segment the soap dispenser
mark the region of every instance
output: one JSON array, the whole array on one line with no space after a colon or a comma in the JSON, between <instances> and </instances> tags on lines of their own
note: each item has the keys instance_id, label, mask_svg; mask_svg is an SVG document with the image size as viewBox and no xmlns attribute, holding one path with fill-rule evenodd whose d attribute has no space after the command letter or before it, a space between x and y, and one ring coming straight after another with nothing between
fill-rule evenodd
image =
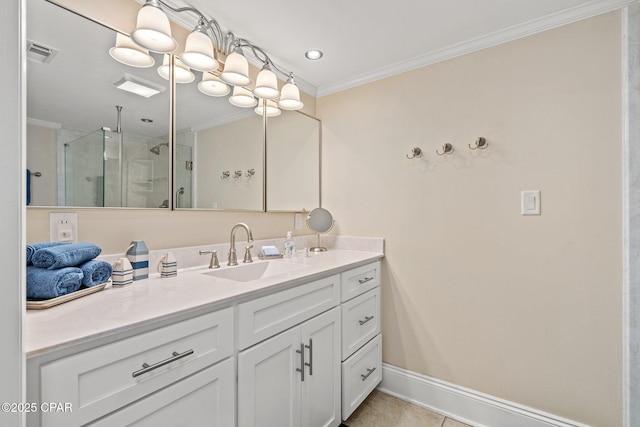
<instances>
[{"instance_id":1,"label":"soap dispenser","mask_svg":"<svg viewBox=\"0 0 640 427\"><path fill-rule=\"evenodd\" d=\"M149 270L149 254L148 249L144 241L140 240L133 240L127 250L126 255L130 262L133 268L133 280L135 281L148 278Z\"/></svg>"},{"instance_id":2,"label":"soap dispenser","mask_svg":"<svg viewBox=\"0 0 640 427\"><path fill-rule=\"evenodd\" d=\"M294 256L295 256L296 251L295 242L292 237L292 232L288 230L287 235L287 236L284 242L284 257L286 258L290 258Z\"/></svg>"}]
</instances>

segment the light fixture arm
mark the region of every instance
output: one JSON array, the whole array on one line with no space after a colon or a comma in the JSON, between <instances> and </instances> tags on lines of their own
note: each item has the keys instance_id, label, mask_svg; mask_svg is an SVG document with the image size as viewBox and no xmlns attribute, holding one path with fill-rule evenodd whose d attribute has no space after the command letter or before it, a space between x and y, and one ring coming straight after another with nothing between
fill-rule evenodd
<instances>
[{"instance_id":1,"label":"light fixture arm","mask_svg":"<svg viewBox=\"0 0 640 427\"><path fill-rule=\"evenodd\" d=\"M274 63L266 52L261 48L255 45L249 41L245 39L241 38L236 38L236 46L241 48L246 47L250 48L254 57L264 64L264 66L270 66L273 70L277 71L287 79L293 74L287 71L280 68Z\"/></svg>"},{"instance_id":2,"label":"light fixture arm","mask_svg":"<svg viewBox=\"0 0 640 427\"><path fill-rule=\"evenodd\" d=\"M161 5L175 13L191 12L197 15L198 21L196 28L200 27L205 30L209 30L216 45L222 50L226 52L226 48L224 45L224 40L223 33L219 24L215 19L207 19L202 12L192 6L177 8L174 7L161 0L147 0L147 3L150 3L155 6Z\"/></svg>"},{"instance_id":3,"label":"light fixture arm","mask_svg":"<svg viewBox=\"0 0 640 427\"><path fill-rule=\"evenodd\" d=\"M191 12L197 15L198 21L196 29L209 30L216 45L225 54L231 52L233 47L247 47L251 49L254 57L264 64L268 64L285 77L288 78L292 73L278 67L264 50L246 39L236 37L234 33L228 31L225 37L218 22L214 19L209 19L195 7L191 6L176 8L161 0L147 0L148 3L157 7L161 5L175 13Z\"/></svg>"}]
</instances>

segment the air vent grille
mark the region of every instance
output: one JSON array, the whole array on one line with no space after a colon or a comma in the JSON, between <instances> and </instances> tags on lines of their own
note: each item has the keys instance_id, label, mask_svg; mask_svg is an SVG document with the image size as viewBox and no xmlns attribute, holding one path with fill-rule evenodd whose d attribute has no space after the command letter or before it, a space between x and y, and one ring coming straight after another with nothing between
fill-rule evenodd
<instances>
[{"instance_id":1,"label":"air vent grille","mask_svg":"<svg viewBox=\"0 0 640 427\"><path fill-rule=\"evenodd\" d=\"M27 58L32 61L39 63L49 63L53 58L57 54L58 50L33 41L28 41L27 48Z\"/></svg>"}]
</instances>

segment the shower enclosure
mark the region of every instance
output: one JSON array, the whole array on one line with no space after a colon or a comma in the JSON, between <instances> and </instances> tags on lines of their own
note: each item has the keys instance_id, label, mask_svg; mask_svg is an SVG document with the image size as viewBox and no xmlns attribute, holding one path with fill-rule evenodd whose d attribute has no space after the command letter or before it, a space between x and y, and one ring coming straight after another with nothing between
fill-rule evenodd
<instances>
[{"instance_id":1,"label":"shower enclosure","mask_svg":"<svg viewBox=\"0 0 640 427\"><path fill-rule=\"evenodd\" d=\"M169 172L168 139L142 136L124 132L116 132L102 128L68 143L64 144L64 197L66 206L113 207L153 208L168 207Z\"/></svg>"}]
</instances>

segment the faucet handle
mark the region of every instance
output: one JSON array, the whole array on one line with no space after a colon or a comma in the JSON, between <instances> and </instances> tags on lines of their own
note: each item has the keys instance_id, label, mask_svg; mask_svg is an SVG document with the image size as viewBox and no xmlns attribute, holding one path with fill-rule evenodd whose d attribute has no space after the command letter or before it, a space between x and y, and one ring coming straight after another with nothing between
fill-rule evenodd
<instances>
[{"instance_id":1,"label":"faucet handle","mask_svg":"<svg viewBox=\"0 0 640 427\"><path fill-rule=\"evenodd\" d=\"M252 247L253 249L253 245L250 245L245 247L245 252L244 256L243 263L249 263L253 262L251 252Z\"/></svg>"},{"instance_id":2,"label":"faucet handle","mask_svg":"<svg viewBox=\"0 0 640 427\"><path fill-rule=\"evenodd\" d=\"M208 268L212 269L214 268L218 268L220 267L217 255L217 251L215 250L200 250L199 253L200 255L207 254L211 254L211 257L210 262Z\"/></svg>"}]
</instances>

